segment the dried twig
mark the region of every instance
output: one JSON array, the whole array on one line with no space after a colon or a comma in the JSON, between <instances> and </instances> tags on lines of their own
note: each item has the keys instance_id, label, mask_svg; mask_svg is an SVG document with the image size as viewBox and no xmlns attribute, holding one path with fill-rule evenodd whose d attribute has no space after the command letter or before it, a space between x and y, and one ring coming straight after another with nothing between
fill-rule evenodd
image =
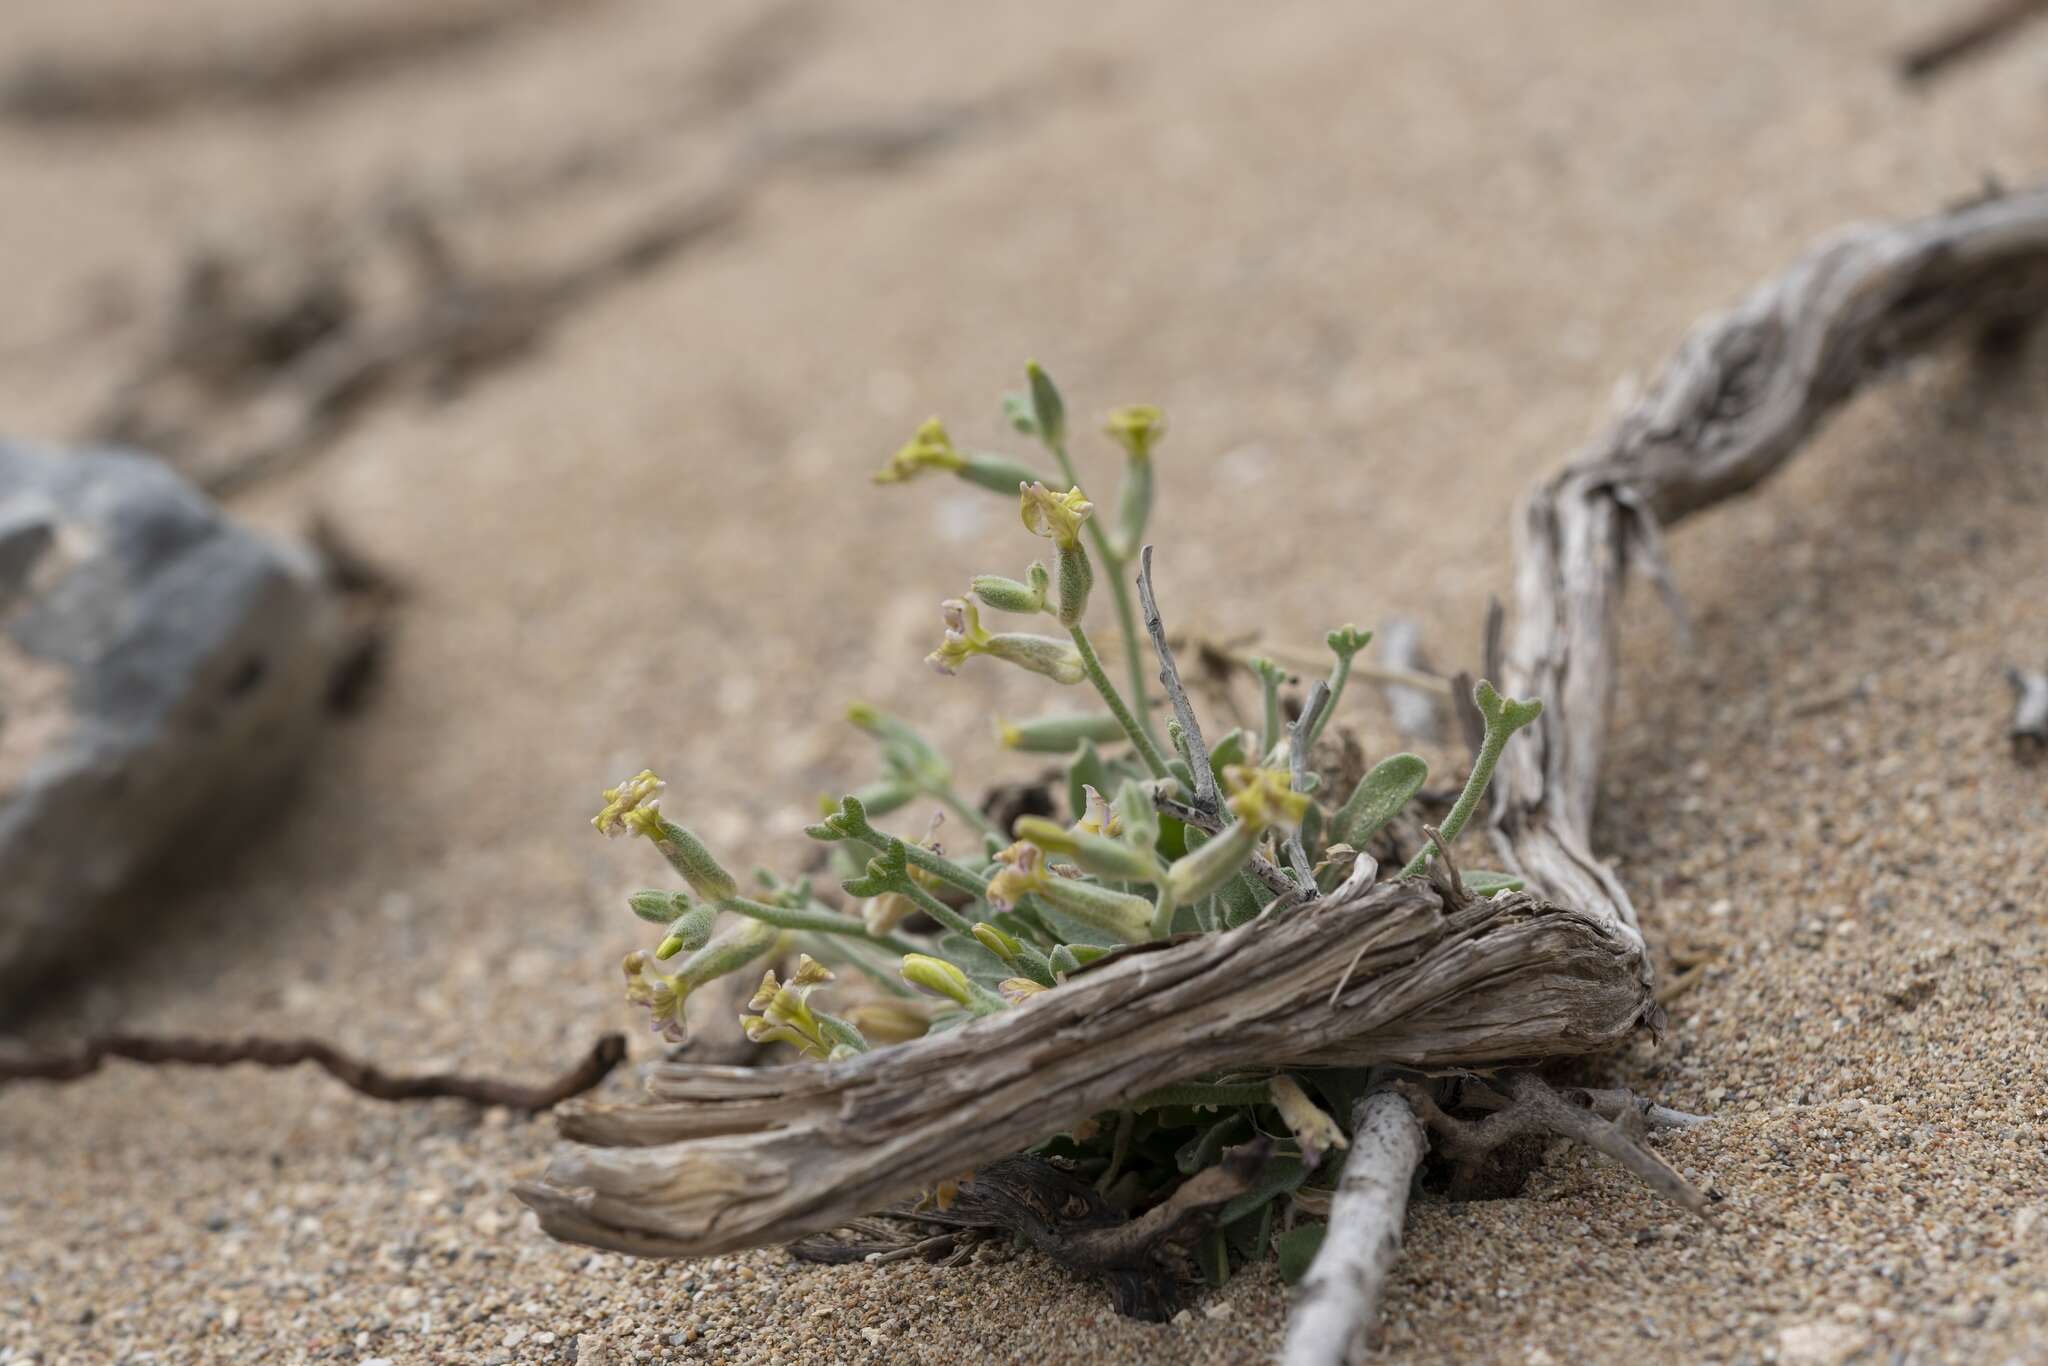
<instances>
[{"instance_id":1,"label":"dried twig","mask_svg":"<svg viewBox=\"0 0 2048 1366\"><path fill-rule=\"evenodd\" d=\"M1704 1218L1709 1208L1706 1196L1639 1140L1643 1126L1633 1107L1623 1107L1613 1119L1603 1119L1588 1108L1573 1104L1532 1072L1507 1073L1492 1084L1502 1087L1509 1102L1479 1120L1460 1120L1441 1109L1430 1089L1411 1082L1396 1083L1448 1154L1470 1169L1511 1138L1530 1133L1571 1138L1612 1158L1662 1197Z\"/></svg>"},{"instance_id":2,"label":"dried twig","mask_svg":"<svg viewBox=\"0 0 2048 1366\"><path fill-rule=\"evenodd\" d=\"M1213 817L1220 814L1221 806L1206 742L1173 657L1151 582L1152 545L1142 547L1137 585L1141 612L1160 663L1160 680L1183 732L1195 786L1192 803L1201 812Z\"/></svg>"},{"instance_id":3,"label":"dried twig","mask_svg":"<svg viewBox=\"0 0 2048 1366\"><path fill-rule=\"evenodd\" d=\"M449 1098L531 1112L542 1111L595 1088L627 1056L624 1036L615 1033L603 1035L579 1064L553 1082L536 1086L451 1073L405 1074L389 1072L316 1039L251 1037L214 1039L185 1036L113 1034L95 1036L59 1051L21 1055L0 1054L0 1085L27 1080L69 1082L98 1071L105 1060L115 1058L148 1065L177 1064L217 1068L247 1063L275 1069L311 1062L352 1090L374 1099L389 1101Z\"/></svg>"},{"instance_id":4,"label":"dried twig","mask_svg":"<svg viewBox=\"0 0 2048 1366\"><path fill-rule=\"evenodd\" d=\"M1400 735L1430 743L1441 742L1443 735L1441 721L1442 693L1419 688L1408 682L1387 681L1380 685L1396 730ZM1421 651L1419 626L1411 619L1395 618L1385 622L1377 633L1379 664L1382 669L1403 674L1428 673L1427 663Z\"/></svg>"},{"instance_id":5,"label":"dried twig","mask_svg":"<svg viewBox=\"0 0 2048 1366\"><path fill-rule=\"evenodd\" d=\"M1328 1227L1323 1244L1298 1287L1281 1360L1285 1366L1331 1366L1357 1360L1368 1345L1383 1287L1399 1252L1411 1181L1427 1149L1424 1129L1406 1098L1396 1090L1380 1087L1361 1099L1352 1114L1352 1147L1330 1207Z\"/></svg>"},{"instance_id":6,"label":"dried twig","mask_svg":"<svg viewBox=\"0 0 2048 1366\"><path fill-rule=\"evenodd\" d=\"M1211 835L1219 833L1223 825L1220 817L1201 811L1189 804L1164 795L1155 795L1155 802L1159 810ZM1297 893L1301 890L1292 877L1263 855L1253 853L1247 869L1271 890L1283 896Z\"/></svg>"},{"instance_id":7,"label":"dried twig","mask_svg":"<svg viewBox=\"0 0 2048 1366\"><path fill-rule=\"evenodd\" d=\"M2048 14L2048 0L1988 0L1975 10L1949 22L1902 51L1896 60L1900 76L1907 81L1925 81L1943 72L1951 66L1980 53L2011 37L2029 22Z\"/></svg>"},{"instance_id":8,"label":"dried twig","mask_svg":"<svg viewBox=\"0 0 2048 1366\"><path fill-rule=\"evenodd\" d=\"M0 79L0 116L35 122L138 122L159 119L199 107L289 104L384 74L397 67L458 55L512 30L595 9L597 0L503 0L489 4L410 6L324 24L260 44L220 50L208 47L183 60L152 54L95 65L60 65L48 59L31 59Z\"/></svg>"},{"instance_id":9,"label":"dried twig","mask_svg":"<svg viewBox=\"0 0 2048 1366\"><path fill-rule=\"evenodd\" d=\"M2015 709L2009 729L2009 735L2015 756L2024 759L2037 758L2048 752L2048 673L2028 672L2008 667L2007 676L2015 694Z\"/></svg>"},{"instance_id":10,"label":"dried twig","mask_svg":"<svg viewBox=\"0 0 2048 1366\"><path fill-rule=\"evenodd\" d=\"M1543 697L1546 712L1504 755L1495 776L1491 822L1494 863L1561 901L1610 921L1619 933L1637 937L1635 908L1611 870L1591 853L1589 840L1617 660L1616 617L1627 568L1642 555L1645 525L1665 527L1753 488L1788 462L1831 412L1870 379L1955 332L2037 312L2048 297L2048 188L1977 200L1919 220L1851 227L1824 241L1729 311L1697 323L1663 371L1576 463L1535 490L1519 518L1515 620L1498 685L1509 695Z\"/></svg>"},{"instance_id":11,"label":"dried twig","mask_svg":"<svg viewBox=\"0 0 2048 1366\"><path fill-rule=\"evenodd\" d=\"M1317 680L1312 686L1299 714L1289 728L1291 786L1297 791L1307 791L1308 779L1309 740L1330 700L1330 688L1324 680ZM1299 888L1306 898L1317 895L1317 884L1297 827L1285 839L1284 852Z\"/></svg>"}]
</instances>

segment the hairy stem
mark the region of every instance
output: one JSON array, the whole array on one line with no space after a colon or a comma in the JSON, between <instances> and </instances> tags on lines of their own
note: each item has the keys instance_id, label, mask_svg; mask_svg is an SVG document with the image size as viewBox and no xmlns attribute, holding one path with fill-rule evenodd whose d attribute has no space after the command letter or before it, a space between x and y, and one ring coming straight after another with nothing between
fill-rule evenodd
<instances>
[{"instance_id":1,"label":"hairy stem","mask_svg":"<svg viewBox=\"0 0 2048 1366\"><path fill-rule=\"evenodd\" d=\"M1085 524L1092 546L1104 565L1117 615L1127 670L1143 733L1156 749L1156 739L1152 731L1147 703L1147 686L1130 586L1125 577L1128 562L1098 524L1092 519ZM1081 487L1077 473L1063 441L1051 443L1051 448L1070 489Z\"/></svg>"},{"instance_id":2,"label":"hairy stem","mask_svg":"<svg viewBox=\"0 0 2048 1366\"><path fill-rule=\"evenodd\" d=\"M1079 653L1087 676L1128 735L1151 776L1157 780L1170 777L1166 762L1150 734L1135 717L1119 692L1107 676L1084 628L1077 623L1068 630Z\"/></svg>"},{"instance_id":3,"label":"hairy stem","mask_svg":"<svg viewBox=\"0 0 2048 1366\"><path fill-rule=\"evenodd\" d=\"M876 935L869 932L860 920L825 909L803 909L775 906L738 896L720 899L719 908L780 929L837 935L866 940L898 953L918 952L918 947L891 934Z\"/></svg>"}]
</instances>

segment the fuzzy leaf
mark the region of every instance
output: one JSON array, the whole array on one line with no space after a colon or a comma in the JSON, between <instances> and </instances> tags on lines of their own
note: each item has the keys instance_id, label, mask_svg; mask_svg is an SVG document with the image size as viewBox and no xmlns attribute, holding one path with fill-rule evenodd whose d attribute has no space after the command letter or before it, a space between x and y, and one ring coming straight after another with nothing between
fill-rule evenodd
<instances>
[{"instance_id":1,"label":"fuzzy leaf","mask_svg":"<svg viewBox=\"0 0 2048 1366\"><path fill-rule=\"evenodd\" d=\"M1428 766L1419 756L1400 752L1380 762L1362 780L1335 817L1333 833L1340 842L1359 848L1398 814L1422 787L1428 776Z\"/></svg>"},{"instance_id":2,"label":"fuzzy leaf","mask_svg":"<svg viewBox=\"0 0 2048 1366\"><path fill-rule=\"evenodd\" d=\"M1099 791L1113 790L1108 769L1092 741L1084 737L1075 748L1066 768L1070 820L1079 821L1086 812L1085 786L1093 786Z\"/></svg>"},{"instance_id":3,"label":"fuzzy leaf","mask_svg":"<svg viewBox=\"0 0 2048 1366\"><path fill-rule=\"evenodd\" d=\"M1279 1276L1285 1284L1294 1285L1306 1273L1320 1249L1327 1231L1327 1223L1307 1223L1299 1225L1273 1240L1273 1245L1277 1256Z\"/></svg>"},{"instance_id":4,"label":"fuzzy leaf","mask_svg":"<svg viewBox=\"0 0 2048 1366\"><path fill-rule=\"evenodd\" d=\"M1522 879L1494 870L1461 870L1462 879L1468 891L1474 896L1489 897L1499 892L1522 890L1526 884Z\"/></svg>"}]
</instances>

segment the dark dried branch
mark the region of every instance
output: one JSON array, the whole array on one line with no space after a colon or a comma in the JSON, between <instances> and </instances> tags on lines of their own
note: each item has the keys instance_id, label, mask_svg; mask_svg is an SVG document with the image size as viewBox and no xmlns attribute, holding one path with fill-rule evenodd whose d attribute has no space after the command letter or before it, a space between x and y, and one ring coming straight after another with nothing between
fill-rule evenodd
<instances>
[{"instance_id":1,"label":"dark dried branch","mask_svg":"<svg viewBox=\"0 0 2048 1366\"><path fill-rule=\"evenodd\" d=\"M304 32L235 48L202 50L182 60L154 54L99 64L61 64L49 58L28 59L0 81L0 115L29 122L144 122L203 107L289 104L380 76L397 67L455 56L519 28L597 8L596 0L503 0L489 4L404 6L384 15L373 11L346 21L313 25Z\"/></svg>"},{"instance_id":2,"label":"dark dried branch","mask_svg":"<svg viewBox=\"0 0 2048 1366\"><path fill-rule=\"evenodd\" d=\"M1907 81L1926 81L1967 58L1976 56L2013 36L2028 23L2048 14L2048 0L1981 0L1977 9L1949 22L1902 51L1896 60L1900 76Z\"/></svg>"},{"instance_id":3,"label":"dark dried branch","mask_svg":"<svg viewBox=\"0 0 2048 1366\"><path fill-rule=\"evenodd\" d=\"M67 1082L95 1073L107 1059L121 1059L147 1065L176 1064L217 1068L246 1063L276 1069L311 1062L352 1090L374 1099L390 1101L449 1098L531 1112L542 1111L596 1088L627 1055L624 1036L606 1033L581 1062L553 1082L537 1086L452 1073L396 1074L349 1055L323 1040L267 1038L213 1039L184 1036L111 1034L92 1037L75 1046L47 1053L0 1055L0 1084L32 1080Z\"/></svg>"},{"instance_id":4,"label":"dark dried branch","mask_svg":"<svg viewBox=\"0 0 2048 1366\"><path fill-rule=\"evenodd\" d=\"M1504 1090L1509 1103L1478 1120L1458 1119L1441 1109L1430 1089L1410 1082L1396 1083L1449 1156L1471 1168L1508 1140L1526 1134L1569 1137L1613 1159L1660 1196L1702 1217L1708 1213L1707 1197L1641 1141L1642 1124L1633 1107L1623 1108L1615 1119L1606 1119L1566 1099L1531 1071L1505 1074L1495 1082Z\"/></svg>"},{"instance_id":5,"label":"dark dried branch","mask_svg":"<svg viewBox=\"0 0 2048 1366\"><path fill-rule=\"evenodd\" d=\"M2037 311L2048 298L2048 190L2037 189L1966 204L1918 221L1853 227L1827 239L1731 310L1698 323L1651 385L1573 465L1535 490L1519 518L1515 622L1498 686L1508 695L1543 697L1546 712L1504 755L1495 776L1490 832L1496 864L1552 897L1610 922L1618 934L1637 936L1635 908L1611 870L1590 852L1590 834L1617 660L1616 615L1627 569L1644 555L1644 528L1665 527L1753 488L1781 468L1844 400L1903 359L1959 331Z\"/></svg>"},{"instance_id":6,"label":"dark dried branch","mask_svg":"<svg viewBox=\"0 0 2048 1366\"><path fill-rule=\"evenodd\" d=\"M1208 834L1217 834L1223 827L1219 818L1169 796L1155 793L1155 803L1160 811ZM1281 896L1296 894L1301 890L1287 872L1262 855L1254 853L1247 869L1270 890Z\"/></svg>"}]
</instances>

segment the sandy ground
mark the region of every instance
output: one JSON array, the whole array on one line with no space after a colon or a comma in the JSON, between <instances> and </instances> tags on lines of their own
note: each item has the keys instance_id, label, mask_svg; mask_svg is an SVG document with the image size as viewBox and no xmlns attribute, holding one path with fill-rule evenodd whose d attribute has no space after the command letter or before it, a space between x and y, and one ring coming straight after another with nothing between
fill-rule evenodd
<instances>
[{"instance_id":1,"label":"sandy ground","mask_svg":"<svg viewBox=\"0 0 2048 1366\"><path fill-rule=\"evenodd\" d=\"M1454 663L1505 577L1507 511L1521 487L1572 451L1617 381L1817 234L1856 216L1917 212L1972 188L1986 169L2025 180L2048 142L2048 34L2037 33L1921 95L1896 86L1886 56L1931 17L1923 4L1512 7L1115 4L786 6L764 45L757 6L593 0L569 13L273 104L197 103L124 124L0 125L0 422L13 434L76 432L183 253L199 242L280 243L308 219L349 225L394 185L444 206L468 247L509 263L566 258L644 206L716 185L750 139L902 124L955 131L918 154L757 176L727 231L577 312L541 351L441 404L385 405L319 458L237 499L239 513L283 528L324 507L413 586L390 670L366 715L337 725L288 811L252 814L243 853L135 898L145 951L77 984L36 1035L96 1026L326 1033L392 1064L543 1074L623 1024L615 962L643 939L618 898L660 870L588 830L597 787L646 763L672 778L675 805L736 861L796 867L809 799L861 779L862 743L831 720L852 696L923 715L966 764L988 759L984 709L1029 710L1038 690L988 673L939 684L923 667L941 596L1028 553L1000 504L956 487L871 491L862 476L932 410L973 441L999 440L993 397L1036 354L1084 411L1150 398L1173 414L1159 529L1162 599L1189 625L1309 641L1332 622L1412 615ZM1930 362L1854 406L1783 482L1673 538L1696 629L1689 651L1646 597L1632 608L1602 836L1657 935L1707 959L1661 1042L1615 1062L1617 1076L1716 1121L1665 1150L1724 1197L1716 1229L1680 1221L1610 1170L1560 1151L1514 1201L1418 1204L1387 1309L1386 1355L1412 1361L2048 1361L2047 781L2005 753L2003 662L2043 663L2048 354L1995 378ZM1285 1301L1270 1276L1244 1276L1178 1326L1117 1321L1101 1293L1028 1256L964 1268L811 1269L772 1251L693 1265L636 1263L550 1243L505 1192L547 1152L550 1126L452 1104L382 1107L311 1075L112 1071L0 1097L0 1361L1246 1361L1276 1344ZM0 61L186 60L232 42L283 43L314 18L406 7L15 0L0 23ZM589 145L624 151L572 185L501 190Z\"/></svg>"}]
</instances>

